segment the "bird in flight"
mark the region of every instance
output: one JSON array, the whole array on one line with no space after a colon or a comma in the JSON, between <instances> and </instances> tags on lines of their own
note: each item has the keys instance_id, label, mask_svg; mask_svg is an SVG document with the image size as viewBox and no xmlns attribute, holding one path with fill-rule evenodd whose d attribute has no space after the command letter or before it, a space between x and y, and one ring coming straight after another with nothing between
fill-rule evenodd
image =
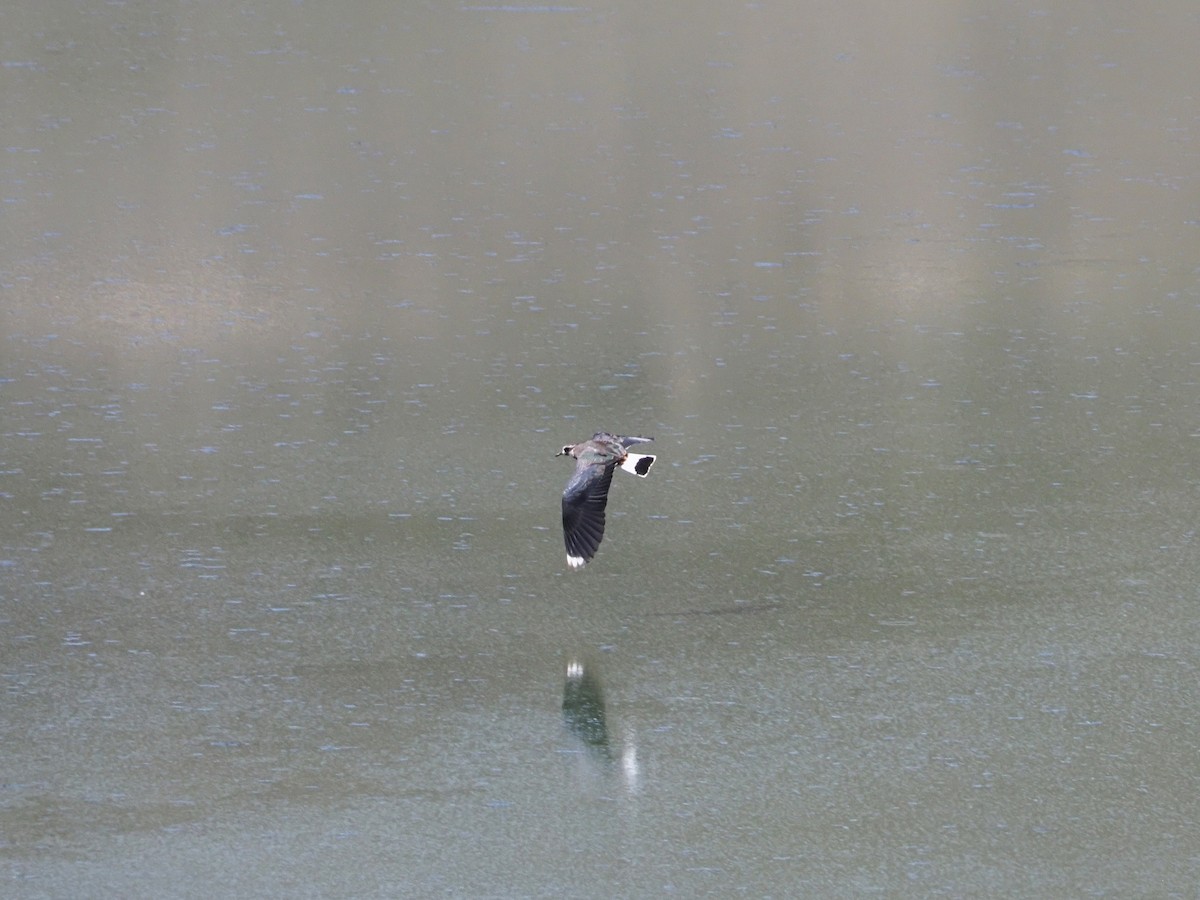
<instances>
[{"instance_id":1,"label":"bird in flight","mask_svg":"<svg viewBox=\"0 0 1200 900\"><path fill-rule=\"evenodd\" d=\"M576 460L575 470L562 495L563 528L568 566L577 570L594 557L602 540L605 526L605 511L612 475L617 467L644 478L655 461L656 456L630 453L628 449L634 445L650 442L654 438L616 435L599 431L589 440L576 444L564 445L556 456L570 456Z\"/></svg>"}]
</instances>

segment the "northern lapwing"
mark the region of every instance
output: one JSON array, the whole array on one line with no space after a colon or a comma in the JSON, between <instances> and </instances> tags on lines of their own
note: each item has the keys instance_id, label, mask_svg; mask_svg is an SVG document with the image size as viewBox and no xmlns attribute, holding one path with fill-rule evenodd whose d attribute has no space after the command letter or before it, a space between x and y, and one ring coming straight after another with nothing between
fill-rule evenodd
<instances>
[{"instance_id":1,"label":"northern lapwing","mask_svg":"<svg viewBox=\"0 0 1200 900\"><path fill-rule=\"evenodd\" d=\"M577 460L575 469L562 494L563 529L568 565L577 570L594 557L602 540L605 526L605 511L612 475L616 467L644 478L655 461L656 456L628 453L628 447L648 442L654 438L631 436L619 436L599 431L590 440L570 445L564 445L556 456L569 456Z\"/></svg>"}]
</instances>

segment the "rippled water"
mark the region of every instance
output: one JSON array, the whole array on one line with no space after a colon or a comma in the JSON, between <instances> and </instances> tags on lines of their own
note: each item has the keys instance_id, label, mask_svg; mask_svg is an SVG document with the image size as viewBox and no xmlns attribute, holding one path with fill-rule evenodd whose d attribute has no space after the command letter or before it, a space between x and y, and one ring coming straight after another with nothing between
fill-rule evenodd
<instances>
[{"instance_id":1,"label":"rippled water","mask_svg":"<svg viewBox=\"0 0 1200 900\"><path fill-rule=\"evenodd\" d=\"M1196 882L1194 523L1197 417L1196 13L1185 3L1155 11L1011 5L983 13L872 5L868 12L773 5L488 6L349 10L274 3L248 10L20 4L0 14L4 150L0 163L0 669L8 696L0 726L0 868L11 896L367 896L952 895L1190 895ZM558 496L572 469L555 451L600 429L656 436L650 478L614 477L605 544L580 574L565 567Z\"/></svg>"}]
</instances>

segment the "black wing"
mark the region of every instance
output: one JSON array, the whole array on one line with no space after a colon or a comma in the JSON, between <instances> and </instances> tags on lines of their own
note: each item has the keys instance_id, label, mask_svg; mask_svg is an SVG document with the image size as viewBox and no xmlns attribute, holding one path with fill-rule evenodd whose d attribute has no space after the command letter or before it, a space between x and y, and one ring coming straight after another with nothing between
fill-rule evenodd
<instances>
[{"instance_id":1,"label":"black wing","mask_svg":"<svg viewBox=\"0 0 1200 900\"><path fill-rule=\"evenodd\" d=\"M593 435L592 440L604 443L616 443L626 450L636 445L651 442L655 439L651 437L629 436L621 436L606 432L598 432Z\"/></svg>"},{"instance_id":2,"label":"black wing","mask_svg":"<svg viewBox=\"0 0 1200 900\"><path fill-rule=\"evenodd\" d=\"M602 540L605 526L605 511L610 484L616 463L604 464L591 464L579 466L563 492L562 505L564 538L569 564L576 568L582 566L594 556Z\"/></svg>"},{"instance_id":3,"label":"black wing","mask_svg":"<svg viewBox=\"0 0 1200 900\"><path fill-rule=\"evenodd\" d=\"M651 442L655 439L651 437L627 436L620 436L616 438L623 448L628 449L636 445Z\"/></svg>"}]
</instances>

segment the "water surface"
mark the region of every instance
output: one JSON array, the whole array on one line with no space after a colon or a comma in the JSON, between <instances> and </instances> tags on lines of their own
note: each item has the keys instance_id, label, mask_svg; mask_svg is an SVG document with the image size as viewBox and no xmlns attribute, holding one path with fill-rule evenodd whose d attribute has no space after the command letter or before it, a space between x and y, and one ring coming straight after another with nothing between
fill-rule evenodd
<instances>
[{"instance_id":1,"label":"water surface","mask_svg":"<svg viewBox=\"0 0 1200 900\"><path fill-rule=\"evenodd\" d=\"M1197 428L1196 12L1182 2L1147 11L1070 3L995 8L806 5L333 7L271 3L247 9L21 3L1 13L0 488L0 668L8 696L0 726L0 868L10 896L403 896L1190 895L1197 880L1195 525ZM615 477L604 546L583 573L566 571L557 503L571 468L554 451L601 428L656 436L651 478Z\"/></svg>"}]
</instances>

